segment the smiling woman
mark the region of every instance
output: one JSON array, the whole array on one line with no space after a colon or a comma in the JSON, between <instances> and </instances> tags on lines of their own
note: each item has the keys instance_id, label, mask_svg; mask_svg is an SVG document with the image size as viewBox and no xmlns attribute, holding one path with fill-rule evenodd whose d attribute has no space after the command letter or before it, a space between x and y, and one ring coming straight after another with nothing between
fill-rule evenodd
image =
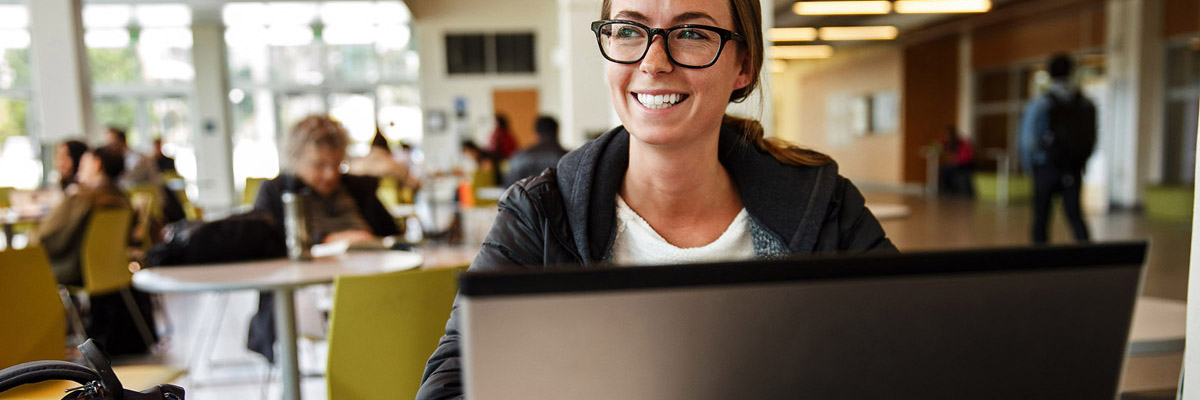
<instances>
[{"instance_id":1,"label":"smiling woman","mask_svg":"<svg viewBox=\"0 0 1200 400\"><path fill-rule=\"evenodd\" d=\"M740 260L812 253L896 251L855 187L837 173L837 165L821 154L767 139L759 122L725 115L726 106L749 97L758 86L763 54L760 4L755 0L604 0L600 20L591 24L600 52L608 62L605 71L611 101L623 125L568 154L555 167L512 185L502 199L498 216L471 271L541 270L601 266L636 266ZM452 312L444 336L428 364L418 398L446 398L461 395L459 340L459 311Z\"/></svg>"}]
</instances>

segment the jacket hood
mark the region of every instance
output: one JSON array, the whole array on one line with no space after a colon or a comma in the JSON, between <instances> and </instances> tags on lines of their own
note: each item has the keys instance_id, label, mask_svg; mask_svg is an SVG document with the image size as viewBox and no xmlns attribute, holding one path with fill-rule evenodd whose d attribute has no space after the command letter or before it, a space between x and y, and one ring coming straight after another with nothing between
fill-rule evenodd
<instances>
[{"instance_id":1,"label":"jacket hood","mask_svg":"<svg viewBox=\"0 0 1200 400\"><path fill-rule=\"evenodd\" d=\"M796 253L811 252L817 240L817 234L823 221L837 182L837 166L833 163L820 166L794 166L781 163L772 156L750 144L738 133L722 127L719 140L719 159L732 178L745 208L753 219ZM557 165L557 179L562 195L571 235L579 253L586 263L608 261L616 229L615 197L621 186L629 161L629 133L622 127L618 127L564 156Z\"/></svg>"}]
</instances>

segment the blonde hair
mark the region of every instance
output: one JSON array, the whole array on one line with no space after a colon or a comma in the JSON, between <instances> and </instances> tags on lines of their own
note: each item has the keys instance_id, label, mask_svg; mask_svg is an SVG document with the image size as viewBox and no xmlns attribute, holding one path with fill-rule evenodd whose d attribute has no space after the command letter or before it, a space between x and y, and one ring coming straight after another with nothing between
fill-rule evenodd
<instances>
[{"instance_id":1,"label":"blonde hair","mask_svg":"<svg viewBox=\"0 0 1200 400\"><path fill-rule=\"evenodd\" d=\"M729 102L742 102L757 88L764 57L761 16L761 6L758 0L729 0L734 24L733 31L741 34L746 39L742 42L735 42L749 60L750 81L745 87L732 91ZM801 166L817 166L832 163L833 159L821 153L802 148L777 138L765 138L763 125L757 120L737 117L727 114L722 119L722 128L739 132L744 140L769 153L777 160L785 164ZM611 0L602 0L601 19L609 19L611 15Z\"/></svg>"},{"instance_id":2,"label":"blonde hair","mask_svg":"<svg viewBox=\"0 0 1200 400\"><path fill-rule=\"evenodd\" d=\"M314 114L306 117L294 125L286 139L283 157L283 167L285 171L294 172L297 165L301 162L305 152L309 146L313 146L330 149L345 153L349 143L349 138L346 130L340 123L327 116Z\"/></svg>"}]
</instances>

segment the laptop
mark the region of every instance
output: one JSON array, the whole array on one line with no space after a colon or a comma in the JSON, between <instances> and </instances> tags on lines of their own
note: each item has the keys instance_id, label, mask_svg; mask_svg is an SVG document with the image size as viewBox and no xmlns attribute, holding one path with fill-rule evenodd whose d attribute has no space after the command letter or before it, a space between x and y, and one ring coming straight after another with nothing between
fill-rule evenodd
<instances>
[{"instance_id":1,"label":"laptop","mask_svg":"<svg viewBox=\"0 0 1200 400\"><path fill-rule=\"evenodd\" d=\"M730 399L755 398L862 399L946 399L981 398L1010 399L1116 399L1147 244L1140 242L1049 247L984 249L890 255L862 255L678 266L608 268L542 273L465 273L461 278L465 391L470 399Z\"/></svg>"}]
</instances>

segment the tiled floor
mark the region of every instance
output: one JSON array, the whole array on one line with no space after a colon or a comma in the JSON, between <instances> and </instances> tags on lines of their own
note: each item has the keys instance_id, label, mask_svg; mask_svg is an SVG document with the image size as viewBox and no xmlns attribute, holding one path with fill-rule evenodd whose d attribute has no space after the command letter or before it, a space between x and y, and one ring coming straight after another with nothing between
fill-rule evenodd
<instances>
[{"instance_id":1,"label":"tiled floor","mask_svg":"<svg viewBox=\"0 0 1200 400\"><path fill-rule=\"evenodd\" d=\"M251 292L231 293L226 309L218 312L205 310L212 307L215 296L210 294L169 295L165 297L173 332L165 348L165 361L182 365L187 364L201 330L215 327L216 316L220 315L221 325L210 357L210 366L198 365L191 367L193 373L177 382L187 388L189 400L280 398L278 377L265 384L266 363L257 355L244 350L246 325L255 308L257 296ZM875 205L896 204L908 207L909 216L884 219L882 223L888 234L902 251L912 251L995 246L1013 246L1027 244L1030 208L1022 204L1004 208L967 199L949 198L926 199L922 197L885 193L867 193L868 202ZM1114 212L1108 214L1087 216L1095 240L1102 241L1148 239L1151 244L1143 295L1184 300L1186 293L1191 227L1190 222L1157 221L1147 219L1135 212ZM301 344L302 370L310 372L303 382L303 398L316 399L325 398L324 380L318 373L323 369L322 346L306 342ZM1052 228L1053 243L1068 243L1070 235L1059 214ZM1167 358L1162 374L1177 374L1177 358Z\"/></svg>"}]
</instances>

